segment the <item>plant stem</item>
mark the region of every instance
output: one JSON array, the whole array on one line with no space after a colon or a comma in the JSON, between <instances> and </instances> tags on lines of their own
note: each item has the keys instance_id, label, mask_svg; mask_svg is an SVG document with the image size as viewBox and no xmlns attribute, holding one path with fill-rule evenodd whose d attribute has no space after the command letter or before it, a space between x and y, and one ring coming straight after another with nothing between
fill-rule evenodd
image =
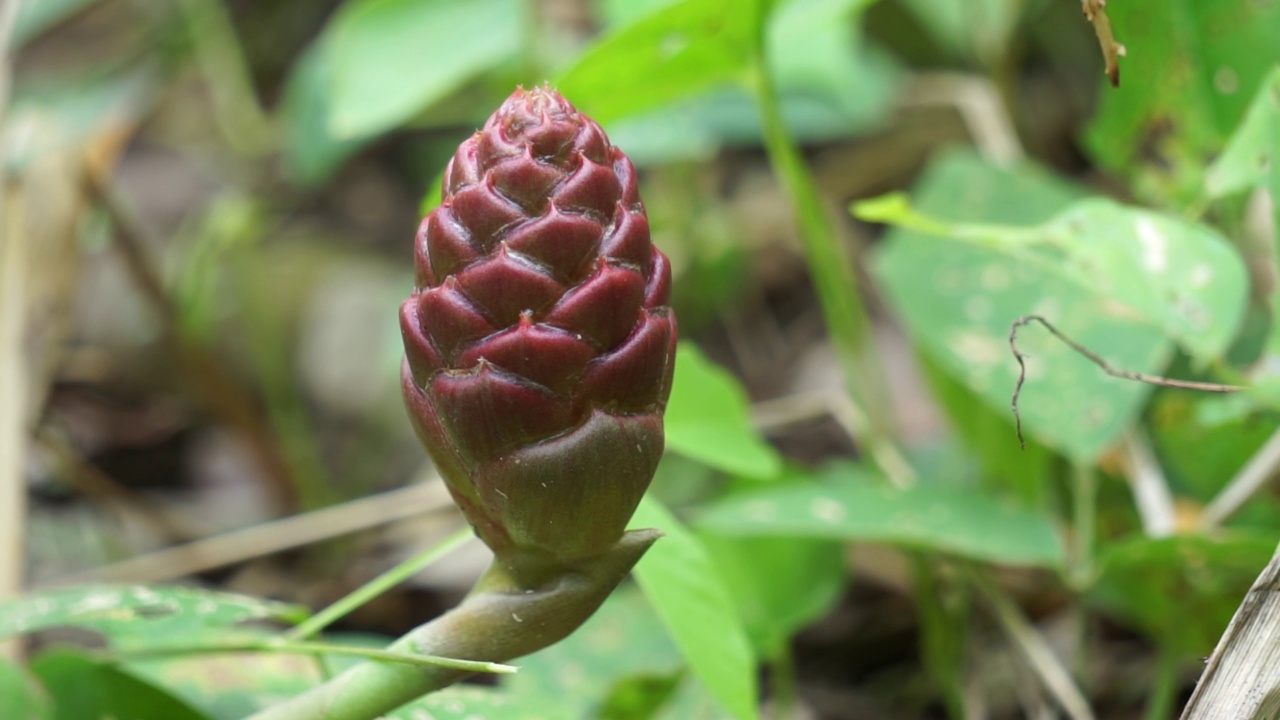
<instances>
[{"instance_id":1,"label":"plant stem","mask_svg":"<svg viewBox=\"0 0 1280 720\"><path fill-rule=\"evenodd\" d=\"M312 637L336 621L430 565L459 547L474 536L472 530L468 527L458 531L436 544L397 565L355 590L298 625L285 635L289 638L300 639Z\"/></svg>"},{"instance_id":2,"label":"plant stem","mask_svg":"<svg viewBox=\"0 0 1280 720\"><path fill-rule=\"evenodd\" d=\"M1169 643L1161 643L1157 649L1157 654L1154 680L1144 716L1146 720L1167 720L1172 717L1174 700L1177 689L1177 675L1178 667L1177 654L1169 648Z\"/></svg>"},{"instance_id":3,"label":"plant stem","mask_svg":"<svg viewBox=\"0 0 1280 720\"><path fill-rule=\"evenodd\" d=\"M1082 589L1088 585L1093 571L1093 551L1096 529L1097 499L1097 478L1095 470L1089 465L1074 464L1072 477L1073 519L1073 543L1068 574L1068 581L1075 589Z\"/></svg>"},{"instance_id":4,"label":"plant stem","mask_svg":"<svg viewBox=\"0 0 1280 720\"><path fill-rule=\"evenodd\" d=\"M434 670L440 668L472 673L512 674L518 670L513 666L492 662L464 660L446 657L337 644L273 639L265 639L261 641L233 641L225 643L200 644L150 647L133 651L125 650L119 655L136 658L217 653L266 652L314 655L344 655L406 665Z\"/></svg>"},{"instance_id":5,"label":"plant stem","mask_svg":"<svg viewBox=\"0 0 1280 720\"><path fill-rule=\"evenodd\" d=\"M874 340L868 313L861 299L852 256L839 240L821 200L818 188L783 118L777 91L767 67L766 18L770 3L760 0L753 54L748 72L748 81L759 108L765 145L771 163L797 215L802 245L830 336L838 357L847 390L864 412L865 421L859 429L863 441L870 450L891 441L896 432L896 422L885 376Z\"/></svg>"},{"instance_id":6,"label":"plant stem","mask_svg":"<svg viewBox=\"0 0 1280 720\"><path fill-rule=\"evenodd\" d=\"M958 588L949 587L942 575L944 568L940 563L932 563L927 556L917 553L912 558L917 616L920 629L920 647L925 669L937 687L950 718L965 718L964 687L964 661L966 634L967 597L962 599L966 607L954 608L948 605Z\"/></svg>"},{"instance_id":7,"label":"plant stem","mask_svg":"<svg viewBox=\"0 0 1280 720\"><path fill-rule=\"evenodd\" d=\"M214 120L228 145L239 154L251 157L262 156L271 150L275 141L271 120L260 103L254 90L248 64L229 15L221 0L180 0L177 4L182 13L195 48L196 59L209 84Z\"/></svg>"},{"instance_id":8,"label":"plant stem","mask_svg":"<svg viewBox=\"0 0 1280 720\"><path fill-rule=\"evenodd\" d=\"M570 567L550 567L518 558L498 557L459 607L407 633L386 649L394 653L409 653L498 662L530 653L560 641L589 618L661 533L654 530L630 531L608 552ZM366 662L349 669L306 693L253 715L249 720L372 720L427 693L457 682L470 672L436 666L425 668L400 663Z\"/></svg>"},{"instance_id":9,"label":"plant stem","mask_svg":"<svg viewBox=\"0 0 1280 720\"><path fill-rule=\"evenodd\" d=\"M1071 720L1094 720L1094 715L1084 695L1076 685L1070 674L1042 636L1026 618L1014 602L993 582L982 574L981 570L974 569L967 574L970 583L979 590L993 610L998 622L1016 649L1020 651L1047 690Z\"/></svg>"},{"instance_id":10,"label":"plant stem","mask_svg":"<svg viewBox=\"0 0 1280 720\"><path fill-rule=\"evenodd\" d=\"M793 720L800 717L794 660L789 645L785 644L775 652L769 661L772 716L775 720Z\"/></svg>"}]
</instances>

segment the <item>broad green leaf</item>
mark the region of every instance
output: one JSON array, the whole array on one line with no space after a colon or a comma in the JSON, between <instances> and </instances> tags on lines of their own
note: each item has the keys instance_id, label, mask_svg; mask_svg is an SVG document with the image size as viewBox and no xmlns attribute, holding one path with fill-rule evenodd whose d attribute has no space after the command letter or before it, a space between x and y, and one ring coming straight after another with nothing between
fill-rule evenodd
<instances>
[{"instance_id":1,"label":"broad green leaf","mask_svg":"<svg viewBox=\"0 0 1280 720\"><path fill-rule=\"evenodd\" d=\"M869 470L855 464L839 464L814 479L802 477L731 495L710 505L696 520L699 528L727 535L801 537L890 543L1003 564L1055 567L1063 563L1063 547L1050 517L1012 506L981 489L940 484L923 484L904 489L891 487Z\"/></svg>"},{"instance_id":2,"label":"broad green leaf","mask_svg":"<svg viewBox=\"0 0 1280 720\"><path fill-rule=\"evenodd\" d=\"M346 139L370 136L398 126L475 75L513 57L522 45L521 24L523 3L518 0L356 0L344 6L325 33L332 35L328 68L332 79L329 124L335 138Z\"/></svg>"},{"instance_id":3,"label":"broad green leaf","mask_svg":"<svg viewBox=\"0 0 1280 720\"><path fill-rule=\"evenodd\" d=\"M1221 491L1229 478L1233 477L1262 447L1278 427L1274 413L1255 413L1256 403L1244 393L1226 396L1180 392L1175 390L1158 390L1146 412L1148 433L1162 470L1175 496L1197 503L1207 503ZM1264 493L1257 500L1267 499Z\"/></svg>"},{"instance_id":4,"label":"broad green leaf","mask_svg":"<svg viewBox=\"0 0 1280 720\"><path fill-rule=\"evenodd\" d=\"M653 527L663 531L666 535L646 553L635 569L635 577L685 658L692 673L715 699L738 720L758 718L755 659L732 598L706 550L694 535L655 499L646 496L632 520L633 527Z\"/></svg>"},{"instance_id":5,"label":"broad green leaf","mask_svg":"<svg viewBox=\"0 0 1280 720\"><path fill-rule=\"evenodd\" d=\"M306 612L297 606L187 587L143 586L89 586L36 593L0 604L0 639L61 626L73 626L95 630L103 634L122 650L179 643L187 647L212 636L224 639L234 625L248 621L271 620L297 622Z\"/></svg>"},{"instance_id":6,"label":"broad green leaf","mask_svg":"<svg viewBox=\"0 0 1280 720\"><path fill-rule=\"evenodd\" d=\"M1141 629L1157 641L1186 656L1205 657L1211 652L1248 590L1273 553L1276 541L1273 532L1252 534L1230 533L1213 538L1195 535L1156 539L1137 537L1112 543L1098 555L1099 577L1086 597L1089 602Z\"/></svg>"},{"instance_id":7,"label":"broad green leaf","mask_svg":"<svg viewBox=\"0 0 1280 720\"><path fill-rule=\"evenodd\" d=\"M582 55L557 82L560 90L582 110L602 124L636 113L654 108L734 80L743 72L750 47L750 9L729 0L684 0L651 14L604 37Z\"/></svg>"},{"instance_id":8,"label":"broad green leaf","mask_svg":"<svg viewBox=\"0 0 1280 720\"><path fill-rule=\"evenodd\" d=\"M639 20L657 11L675 4L681 0L603 0L597 3L597 8L601 21L607 29L616 31Z\"/></svg>"},{"instance_id":9,"label":"broad green leaf","mask_svg":"<svg viewBox=\"0 0 1280 720\"><path fill-rule=\"evenodd\" d=\"M31 667L55 700L54 720L85 720L103 718L137 719L154 718L168 720L211 720L211 718L161 689L107 662L98 660L67 650L51 650L32 660Z\"/></svg>"},{"instance_id":10,"label":"broad green leaf","mask_svg":"<svg viewBox=\"0 0 1280 720\"><path fill-rule=\"evenodd\" d=\"M782 4L770 15L766 48L768 67L777 84L785 120L799 138L834 137L868 127L884 118L890 108L896 93L897 68L887 55L867 46L860 29L860 13L872 0L793 0ZM832 121L832 126L822 127L819 121L825 117ZM749 113L753 121L758 113Z\"/></svg>"},{"instance_id":11,"label":"broad green leaf","mask_svg":"<svg viewBox=\"0 0 1280 720\"><path fill-rule=\"evenodd\" d=\"M52 720L52 705L47 694L24 669L0 657L0 716L8 720Z\"/></svg>"},{"instance_id":12,"label":"broad green leaf","mask_svg":"<svg viewBox=\"0 0 1280 720\"><path fill-rule=\"evenodd\" d=\"M842 542L800 537L730 537L701 531L698 536L710 553L734 599L757 654L769 659L786 652L792 635L824 614L839 597L847 581Z\"/></svg>"},{"instance_id":13,"label":"broad green leaf","mask_svg":"<svg viewBox=\"0 0 1280 720\"><path fill-rule=\"evenodd\" d=\"M753 478L769 478L782 468L779 456L750 425L748 402L745 393L729 373L708 361L694 345L686 342L679 345L672 391L665 415L665 436L668 449L729 473Z\"/></svg>"},{"instance_id":14,"label":"broad green leaf","mask_svg":"<svg viewBox=\"0 0 1280 720\"><path fill-rule=\"evenodd\" d=\"M635 587L624 587L615 592L588 621L565 640L519 661L520 672L503 679L501 688L512 696L535 703L542 701L556 701L563 717L588 717L593 715L592 710L601 706L620 684L643 678L668 678L678 674L684 669L684 660L649 603Z\"/></svg>"},{"instance_id":15,"label":"broad green leaf","mask_svg":"<svg viewBox=\"0 0 1280 720\"><path fill-rule=\"evenodd\" d=\"M519 661L520 673L504 678L500 690L519 700L522 707L557 707L554 717L595 718L670 718L674 720L721 720L728 717L685 669L685 661L642 592L633 586L625 586L614 593L586 623L565 640ZM495 714L494 719L507 716Z\"/></svg>"},{"instance_id":16,"label":"broad green leaf","mask_svg":"<svg viewBox=\"0 0 1280 720\"><path fill-rule=\"evenodd\" d=\"M1255 96L1242 122L1231 137L1224 151L1209 168L1206 179L1206 190L1211 197L1220 197L1242 191L1265 186L1269 179L1271 166L1280 146L1280 66L1276 66L1262 84Z\"/></svg>"},{"instance_id":17,"label":"broad green leaf","mask_svg":"<svg viewBox=\"0 0 1280 720\"><path fill-rule=\"evenodd\" d=\"M866 0L796 0L781 4L769 21L768 66L777 86L782 115L793 135L801 141L817 141L854 135L880 123L891 107L896 90L897 67L891 56L866 42L858 28L858 16ZM759 106L745 87L730 85L642 111L609 124L610 137L639 164L660 163L709 157L724 145L759 144L761 137Z\"/></svg>"},{"instance_id":18,"label":"broad green leaf","mask_svg":"<svg viewBox=\"0 0 1280 720\"><path fill-rule=\"evenodd\" d=\"M566 714L563 702L557 703L527 697L489 688L457 685L432 693L384 716L388 720L476 720L483 718L490 720L558 720L572 716Z\"/></svg>"},{"instance_id":19,"label":"broad green leaf","mask_svg":"<svg viewBox=\"0 0 1280 720\"><path fill-rule=\"evenodd\" d=\"M1187 201L1203 194L1205 159L1220 150L1227 136L1237 127L1262 79L1280 58L1280 4L1250 0L1170 0L1158 3L1140 2L1113 2L1106 6L1116 37L1128 50L1122 62L1122 88L1100 90L1101 104L1085 137L1094 160L1101 166L1134 177L1139 194Z\"/></svg>"},{"instance_id":20,"label":"broad green leaf","mask_svg":"<svg viewBox=\"0 0 1280 720\"><path fill-rule=\"evenodd\" d=\"M321 666L316 657L278 653L218 653L205 655L181 655L129 661L122 666L129 673L167 691L176 697L207 714L213 720L240 720L267 706L311 689L322 681ZM329 658L323 658L326 667L334 667Z\"/></svg>"},{"instance_id":21,"label":"broad green leaf","mask_svg":"<svg viewBox=\"0 0 1280 720\"><path fill-rule=\"evenodd\" d=\"M1046 482L1057 456L1033 438L1028 436L1025 449L1018 449L1013 416L1007 407L994 407L982 401L971 388L946 368L930 352L920 349L918 354L922 375L929 385L931 396L948 415L954 437L941 461L943 465L935 465L933 472L947 471L949 478L955 478L963 468L966 457L981 461L982 485L1010 490L1026 507L1044 508L1053 491L1052 483ZM929 476L931 469L918 466L922 475Z\"/></svg>"},{"instance_id":22,"label":"broad green leaf","mask_svg":"<svg viewBox=\"0 0 1280 720\"><path fill-rule=\"evenodd\" d=\"M333 104L331 92L333 84L331 37L321 37L311 44L295 62L285 88L282 110L284 130L284 161L286 169L293 179L305 186L316 186L327 177L349 156L371 140L370 136L340 138L330 127Z\"/></svg>"},{"instance_id":23,"label":"broad green leaf","mask_svg":"<svg viewBox=\"0 0 1280 720\"><path fill-rule=\"evenodd\" d=\"M1037 173L1003 171L953 155L929 170L917 193L918 201L933 217L923 218L904 208L876 207L879 219L897 224L876 261L877 274L916 343L994 408L1006 411L1018 372L1008 344L1011 323L1022 315L1041 314L1069 337L1103 357L1113 367L1136 372L1159 373L1177 343L1201 363L1223 353L1241 321L1247 297L1244 265L1228 242L1209 229L1157 213L1125 207L1106 200L1083 200L1036 227L982 226L949 222L953 219L995 219L1026 224L1063 205L1065 193L1037 180ZM1036 326L1020 329L1017 344L1029 357L1020 407L1025 429L1042 442L1081 462L1091 462L1135 417L1151 388L1111 377Z\"/></svg>"}]
</instances>

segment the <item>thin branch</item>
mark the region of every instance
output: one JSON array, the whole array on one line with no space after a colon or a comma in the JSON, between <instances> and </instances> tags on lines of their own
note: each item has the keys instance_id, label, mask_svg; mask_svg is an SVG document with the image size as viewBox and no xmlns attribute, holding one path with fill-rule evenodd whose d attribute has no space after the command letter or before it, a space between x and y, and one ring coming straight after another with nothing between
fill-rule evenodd
<instances>
[{"instance_id":1,"label":"thin branch","mask_svg":"<svg viewBox=\"0 0 1280 720\"><path fill-rule=\"evenodd\" d=\"M1242 386L1207 382L1172 379L1160 376L1117 369L1113 367L1097 354L1076 342L1057 329L1053 324L1040 315L1025 315L1013 322L1010 329L1009 344L1013 355L1019 366L1019 372L1011 402L1011 406L1015 421L1017 435L1021 446L1025 449L1025 442L1022 431L1021 417L1018 405L1020 395L1026 376L1025 354L1017 348L1017 335L1020 328L1033 322L1038 322L1057 338L1077 353L1089 360L1107 374L1114 377L1145 383L1162 387L1219 393L1237 392L1246 389Z\"/></svg>"},{"instance_id":2,"label":"thin branch","mask_svg":"<svg viewBox=\"0 0 1280 720\"><path fill-rule=\"evenodd\" d=\"M1094 27L1101 49L1105 65L1105 72L1113 87L1118 87L1120 82L1119 64L1118 57L1123 57L1127 54L1125 46L1116 41L1113 34L1110 21L1105 11L1106 0L1082 0L1082 9L1085 17Z\"/></svg>"},{"instance_id":3,"label":"thin branch","mask_svg":"<svg viewBox=\"0 0 1280 720\"><path fill-rule=\"evenodd\" d=\"M1138 428L1125 433L1122 442L1122 448L1128 470L1135 503L1146 535L1153 538L1168 537L1176 531L1176 513L1173 497L1167 481L1144 433Z\"/></svg>"},{"instance_id":4,"label":"thin branch","mask_svg":"<svg viewBox=\"0 0 1280 720\"><path fill-rule=\"evenodd\" d=\"M1014 647L1021 653L1045 688L1071 720L1094 720L1095 716L1090 708L1087 700L1065 667L1046 641L1010 598L994 583L974 569L967 574L969 580L981 593L993 611L996 619Z\"/></svg>"},{"instance_id":5,"label":"thin branch","mask_svg":"<svg viewBox=\"0 0 1280 720\"><path fill-rule=\"evenodd\" d=\"M260 407L259 400L229 372L211 350L183 334L180 312L156 270L148 249L157 245L133 216L115 191L106 175L91 169L84 174L83 181L87 195L106 212L112 224L114 247L124 261L127 271L160 320L170 352L183 367L200 402L215 416L241 433L271 481L270 489L280 508L289 508L297 504L299 484L295 471L279 447L277 437Z\"/></svg>"},{"instance_id":6,"label":"thin branch","mask_svg":"<svg viewBox=\"0 0 1280 720\"><path fill-rule=\"evenodd\" d=\"M233 564L359 531L377 527L454 507L442 483L437 480L419 483L341 504L284 518L134 557L81 574L58 578L42 585L62 586L95 582L153 582L164 581Z\"/></svg>"},{"instance_id":7,"label":"thin branch","mask_svg":"<svg viewBox=\"0 0 1280 720\"><path fill-rule=\"evenodd\" d=\"M751 410L753 427L763 433L793 424L826 416L834 420L854 443L861 446L865 443L866 451L885 475L886 479L896 487L908 487L915 483L916 473L902 452L890 438L883 438L873 443L858 431L869 422L862 410L846 393L831 393L811 391L753 403Z\"/></svg>"}]
</instances>

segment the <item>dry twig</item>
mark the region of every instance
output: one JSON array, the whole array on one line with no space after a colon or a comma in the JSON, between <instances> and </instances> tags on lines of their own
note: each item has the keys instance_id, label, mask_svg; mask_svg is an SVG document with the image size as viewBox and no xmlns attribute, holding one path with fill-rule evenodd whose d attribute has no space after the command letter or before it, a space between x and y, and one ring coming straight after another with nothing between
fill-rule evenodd
<instances>
[{"instance_id":1,"label":"dry twig","mask_svg":"<svg viewBox=\"0 0 1280 720\"><path fill-rule=\"evenodd\" d=\"M1280 548L1247 594L1206 665L1205 670L1182 716L1182 720L1271 720L1280 712Z\"/></svg>"},{"instance_id":2,"label":"dry twig","mask_svg":"<svg viewBox=\"0 0 1280 720\"><path fill-rule=\"evenodd\" d=\"M1085 18L1093 25L1100 44L1105 66L1105 72L1113 87L1118 87L1120 82L1119 65L1118 58L1126 56L1126 48L1115 40L1109 19L1105 12L1106 0L1082 0L1082 8Z\"/></svg>"},{"instance_id":3,"label":"dry twig","mask_svg":"<svg viewBox=\"0 0 1280 720\"><path fill-rule=\"evenodd\" d=\"M1012 352L1019 366L1019 372L1011 402L1019 442L1025 450L1018 402L1026 374L1025 355L1017 348L1017 333L1020 328L1033 322L1038 322L1057 338L1073 350L1089 360L1107 374L1114 377L1136 381L1163 387L1220 393L1236 392L1245 389L1241 386L1225 384L1174 379L1142 373L1116 369L1106 362L1102 357L1069 338L1043 317L1038 315L1026 315L1017 319L1010 328L1009 343Z\"/></svg>"}]
</instances>

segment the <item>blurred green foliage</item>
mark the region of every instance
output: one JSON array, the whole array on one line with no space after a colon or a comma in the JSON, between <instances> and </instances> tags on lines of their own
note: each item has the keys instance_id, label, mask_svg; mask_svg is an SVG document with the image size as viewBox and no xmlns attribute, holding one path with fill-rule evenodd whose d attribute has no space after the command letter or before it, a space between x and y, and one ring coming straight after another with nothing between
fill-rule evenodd
<instances>
[{"instance_id":1,"label":"blurred green foliage","mask_svg":"<svg viewBox=\"0 0 1280 720\"><path fill-rule=\"evenodd\" d=\"M394 718L758 718L760 666L769 667L771 702L785 706L793 638L834 606L862 568L849 545L886 547L909 568L922 659L913 691L960 718L965 658L984 653L974 573L1034 578L1006 591L1143 635L1174 674L1208 653L1273 547L1280 513L1274 490L1258 491L1219 528L1201 513L1277 430L1277 222L1280 204L1280 4L1272 0L1112 2L1106 8L1126 53L1119 90L1106 86L1092 33L1072 4L1033 0L600 0L580 3L581 22L556 21L550 3L513 0L351 0L326 2L23 0L12 31L18 67L9 114L8 173L35 188L41 161L68 147L101 151L124 137L183 156L212 187L163 240L158 286L173 304L174 329L130 328L136 338L172 331L191 352L230 359L262 398L286 488L307 507L403 481L406 468L382 460L409 440L398 407L395 302L409 282L409 219L397 215L369 166L377 159L429 206L451 149L517 84L554 83L641 165L656 236L676 262L676 295L685 331L666 423L671 457L633 524L667 532L635 571L642 594L624 590L569 640L523 661L521 674L495 688L452 688L400 710ZM887 446L859 447L858 459L788 458L761 434L751 395L804 383L742 383L694 343L740 304L756 308L781 246L794 266L801 253L778 238L763 203L724 201L753 179L740 171L764 149L764 111L777 111L812 165L773 169L830 191L829 206L894 190L902 194L855 204L841 231L862 238L888 224L875 246L855 248L865 298L885 298L878 324L902 328L919 375L947 428L934 434L893 430ZM291 656L238 668L233 688L206 681L199 656L117 666L94 655L52 649L34 658L30 674L0 661L0 717L43 719L99 717L233 718L318 680ZM44 594L0 607L0 636L69 624L99 631L118 646L179 634L192 643L248 617L279 617L280 605L143 587L98 608L93 589ZM1017 371L1008 343L1012 321L1037 313L1118 369L1254 386L1239 397L1203 398L1112 377L1035 326L1020 330L1018 347L1030 357L1019 405L1029 447L1020 452L1009 406ZM318 415L364 428L344 446L321 444ZM344 204L346 227L292 222L320 205ZM777 88L776 107L762 107L752 76L758 55ZM1136 489L1139 474L1163 482L1165 500L1152 505ZM101 18L103 43L58 54ZM826 386L829 413L865 411L833 397L865 388ZM388 223L404 239L389 262L376 245ZM1148 708L1165 707L1177 689L1171 674L1159 681ZM277 32L285 49L257 50Z\"/></svg>"}]
</instances>

